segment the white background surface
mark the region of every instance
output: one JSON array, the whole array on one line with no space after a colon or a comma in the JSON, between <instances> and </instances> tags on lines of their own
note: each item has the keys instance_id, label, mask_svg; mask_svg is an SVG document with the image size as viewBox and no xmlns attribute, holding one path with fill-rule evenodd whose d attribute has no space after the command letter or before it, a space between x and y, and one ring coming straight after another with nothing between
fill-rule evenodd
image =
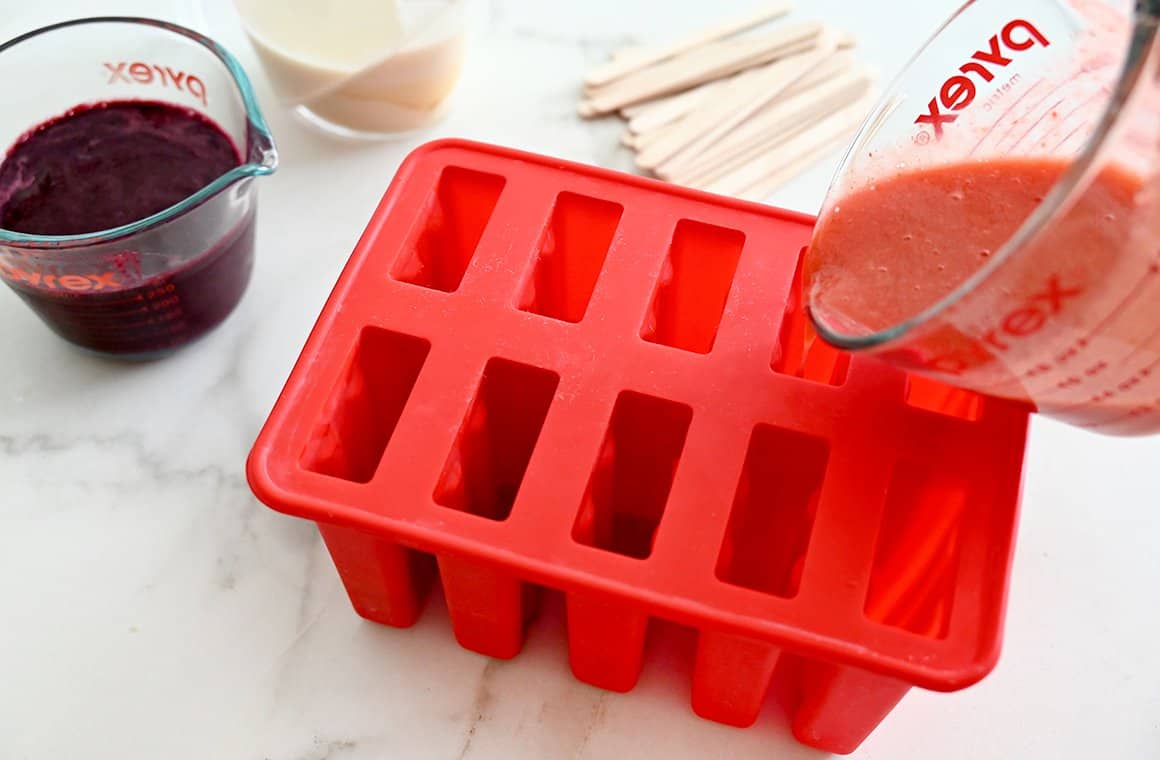
<instances>
[{"instance_id":1,"label":"white background surface","mask_svg":"<svg viewBox=\"0 0 1160 760\"><path fill-rule=\"evenodd\" d=\"M772 703L753 729L737 730L700 720L688 709L689 640L662 633L635 692L609 695L574 681L568 670L558 605L533 625L524 654L511 662L490 662L456 646L438 595L417 627L402 632L364 623L353 614L313 527L266 511L251 498L242 475L244 458L338 272L402 156L415 144L350 144L314 134L278 107L238 29L209 30L238 53L253 76L282 151L283 169L262 184L257 275L240 310L212 336L168 361L129 368L84 357L53 337L15 297L0 291L0 692L0 760L52 759L368 760L372 758L821 758L795 743ZM979 758L1140 759L1160 757L1160 439L1108 440L1038 419L1034 424L1004 653L997 670L978 686L954 695L912 692L856 755L863 760L975 760ZM582 123L573 116L580 74L623 43L664 38L751 4L743 0L695 2L496 0L490 6L453 116L430 134L473 137L611 167L627 167L627 154L616 145L619 123ZM950 0L801 0L798 15L836 21L862 36L864 56L889 76L952 6ZM138 12L191 21L184 3L0 0L0 31L6 37L44 21L102 12ZM812 212L820 205L833 160L777 193L774 203ZM1 93L33 82L0 82Z\"/></svg>"}]
</instances>

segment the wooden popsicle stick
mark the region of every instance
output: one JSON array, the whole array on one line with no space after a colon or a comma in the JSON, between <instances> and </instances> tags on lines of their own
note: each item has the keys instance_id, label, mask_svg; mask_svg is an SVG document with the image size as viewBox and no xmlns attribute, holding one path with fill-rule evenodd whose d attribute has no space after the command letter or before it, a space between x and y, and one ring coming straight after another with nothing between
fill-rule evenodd
<instances>
[{"instance_id":1,"label":"wooden popsicle stick","mask_svg":"<svg viewBox=\"0 0 1160 760\"><path fill-rule=\"evenodd\" d=\"M703 97L682 108L687 111L669 121L642 132L638 132L638 149L642 151L667 135L671 130L681 128L686 119L704 109L712 109L724 92L742 88L749 90L754 79L769 67L775 65L777 61L745 70L725 79L717 80L701 87L713 87Z\"/></svg>"},{"instance_id":2,"label":"wooden popsicle stick","mask_svg":"<svg viewBox=\"0 0 1160 760\"><path fill-rule=\"evenodd\" d=\"M793 124L786 125L785 129L771 132L746 143L743 149L737 151L715 164L697 173L674 175L666 178L675 183L695 187L705 187L720 178L739 169L747 163L775 149L780 145L810 127L811 122L803 120ZM811 119L823 118L825 114L811 114Z\"/></svg>"},{"instance_id":3,"label":"wooden popsicle stick","mask_svg":"<svg viewBox=\"0 0 1160 760\"><path fill-rule=\"evenodd\" d=\"M789 12L793 4L788 0L775 0L764 3L758 10L720 22L688 34L675 41L642 49L628 51L590 72L585 79L586 84L593 87L608 83L626 76L645 67L677 56L711 42L728 37L759 25Z\"/></svg>"},{"instance_id":4,"label":"wooden popsicle stick","mask_svg":"<svg viewBox=\"0 0 1160 760\"><path fill-rule=\"evenodd\" d=\"M669 131L677 127L682 119L680 119L648 132L637 134L637 150L642 151L646 149L658 140L663 138Z\"/></svg>"},{"instance_id":5,"label":"wooden popsicle stick","mask_svg":"<svg viewBox=\"0 0 1160 760\"><path fill-rule=\"evenodd\" d=\"M786 69L786 61L798 58L801 54L795 54L744 70L725 80L718 80L718 86L705 97L692 104L691 108L678 119L663 125L663 129L653 129L643 133L645 143L651 146L656 143L662 144L656 149L671 152L688 138L683 136L697 133L707 121L711 120L724 109L728 109L741 98L752 98L756 96L763 81ZM647 163L653 163L646 154L643 159Z\"/></svg>"},{"instance_id":6,"label":"wooden popsicle stick","mask_svg":"<svg viewBox=\"0 0 1160 760\"><path fill-rule=\"evenodd\" d=\"M590 115L601 115L608 112L637 105L648 105L648 101L653 101L668 94L680 94L684 88L675 89L669 92L660 91L641 98L624 98L626 91L626 86L641 90L667 75L671 77L687 71L711 71L714 67L719 65L723 55L740 50L751 52L757 48L751 43L746 43L747 47L742 48L738 45L727 43L714 43L677 59L661 67L651 67L626 80L607 87L586 90L583 102L589 104ZM621 97L625 101L614 108L608 105L609 100ZM710 81L716 78L711 76L705 81Z\"/></svg>"},{"instance_id":7,"label":"wooden popsicle stick","mask_svg":"<svg viewBox=\"0 0 1160 760\"><path fill-rule=\"evenodd\" d=\"M832 39L822 39L818 48L807 53L782 59L769 66L758 76L740 86L730 87L711 108L698 109L681 122L680 128L669 131L664 138L652 144L638 156L636 163L641 168L652 169L664 162L669 162L671 171L679 171L680 164L694 158L735 127L776 99L787 89L834 54L836 47Z\"/></svg>"},{"instance_id":8,"label":"wooden popsicle stick","mask_svg":"<svg viewBox=\"0 0 1160 760\"><path fill-rule=\"evenodd\" d=\"M621 134L620 141L621 144L634 149L638 149L637 136L626 130Z\"/></svg>"},{"instance_id":9,"label":"wooden popsicle stick","mask_svg":"<svg viewBox=\"0 0 1160 760\"><path fill-rule=\"evenodd\" d=\"M781 57L813 48L824 27L816 22L807 22L751 39L714 43L661 65L644 70L590 94L587 101L596 112L606 113L631 105L682 90Z\"/></svg>"},{"instance_id":10,"label":"wooden popsicle stick","mask_svg":"<svg viewBox=\"0 0 1160 760\"><path fill-rule=\"evenodd\" d=\"M652 105L659 101L652 101L630 106L626 106L618 111L619 115L626 120L630 120L644 112L646 112Z\"/></svg>"},{"instance_id":11,"label":"wooden popsicle stick","mask_svg":"<svg viewBox=\"0 0 1160 760\"><path fill-rule=\"evenodd\" d=\"M643 134L670 123L684 115L728 85L732 80L750 73L751 69L736 74L729 78L714 80L697 86L683 92L647 102L638 106L632 106L626 109L622 109L621 113L632 111L629 122L629 129L638 134Z\"/></svg>"},{"instance_id":12,"label":"wooden popsicle stick","mask_svg":"<svg viewBox=\"0 0 1160 760\"><path fill-rule=\"evenodd\" d=\"M854 56L848 51L840 50L827 58L821 63L789 86L779 94L778 99L785 99L797 95L851 70L854 65Z\"/></svg>"},{"instance_id":13,"label":"wooden popsicle stick","mask_svg":"<svg viewBox=\"0 0 1160 760\"><path fill-rule=\"evenodd\" d=\"M680 184L699 187L708 185L780 149L783 144L814 128L818 122L848 104L849 100L827 99L809 110L800 113L798 118L771 125L768 131L752 138L734 149L715 163L700 167L694 172L666 176L659 175L670 181Z\"/></svg>"},{"instance_id":14,"label":"wooden popsicle stick","mask_svg":"<svg viewBox=\"0 0 1160 760\"><path fill-rule=\"evenodd\" d=\"M721 51L738 50L748 46L753 47L756 37L744 37L711 42L675 57L641 69L622 79L599 85L584 84L583 89L585 95L591 99L616 91L624 86L626 82L637 81L660 72L669 71L692 62L705 59L716 55L720 55Z\"/></svg>"},{"instance_id":15,"label":"wooden popsicle stick","mask_svg":"<svg viewBox=\"0 0 1160 760\"><path fill-rule=\"evenodd\" d=\"M585 90L586 99L602 105L611 100L631 101L625 105L656 99L729 74L728 68L739 62L743 63L758 57L766 51L790 46L798 40L809 36L795 29L796 34L788 35L783 31L761 37L725 40L709 44L671 60L642 70L607 86Z\"/></svg>"},{"instance_id":16,"label":"wooden popsicle stick","mask_svg":"<svg viewBox=\"0 0 1160 760\"><path fill-rule=\"evenodd\" d=\"M796 167L801 160L822 150L829 150L835 141L846 141L856 130L865 118L871 105L869 97L863 96L853 103L839 109L766 154L747 163L736 171L708 185L707 189L713 192L731 195L742 193L754 188L763 189L771 185L773 179L782 179L790 168Z\"/></svg>"},{"instance_id":17,"label":"wooden popsicle stick","mask_svg":"<svg viewBox=\"0 0 1160 760\"><path fill-rule=\"evenodd\" d=\"M827 59L778 95L778 99L786 98L816 86L849 70L853 64L853 57L848 51L840 51ZM677 127L678 119L638 133L637 148L641 151L662 137L669 128ZM729 81L736 81L741 84L740 78L753 79L756 74L777 63L776 62L760 67L752 68L735 75ZM711 99L704 105L695 102L691 111L695 111L703 107L711 107ZM716 97L717 90L709 92L709 98ZM711 84L722 85L727 80L719 80Z\"/></svg>"},{"instance_id":18,"label":"wooden popsicle stick","mask_svg":"<svg viewBox=\"0 0 1160 760\"><path fill-rule=\"evenodd\" d=\"M788 140L811 128L812 124L838 108L829 102L827 109L819 109L818 113L812 114L795 123L785 124L784 128L772 130L764 135L752 139L739 149L711 166L693 174L677 174L665 176L668 181L693 187L704 187L772 151Z\"/></svg>"},{"instance_id":19,"label":"wooden popsicle stick","mask_svg":"<svg viewBox=\"0 0 1160 760\"><path fill-rule=\"evenodd\" d=\"M682 152L717 124L727 119L750 103L761 98L765 89L760 85L767 82L772 89L780 92L787 84L785 58L768 65L775 67L771 72L765 71L766 67L762 67L762 76L735 83L666 127L660 135L650 136L635 162L638 168L645 170L654 170L663 164L667 166L672 162L680 162Z\"/></svg>"},{"instance_id":20,"label":"wooden popsicle stick","mask_svg":"<svg viewBox=\"0 0 1160 760\"><path fill-rule=\"evenodd\" d=\"M842 31L837 33L837 44L839 49L844 50L848 50L856 47L858 43L858 39L856 35L848 31Z\"/></svg>"},{"instance_id":21,"label":"wooden popsicle stick","mask_svg":"<svg viewBox=\"0 0 1160 760\"><path fill-rule=\"evenodd\" d=\"M794 123L808 122L814 115L827 113L855 100L869 90L873 82L873 74L867 69L861 68L843 74L816 87L768 105L764 110L753 116L691 162L681 167L683 175L695 174L727 159L736 152L745 149L746 144L766 134L784 130ZM677 177L665 164L661 164L656 170L659 175L668 179Z\"/></svg>"},{"instance_id":22,"label":"wooden popsicle stick","mask_svg":"<svg viewBox=\"0 0 1160 760\"><path fill-rule=\"evenodd\" d=\"M839 51L781 92L773 102L791 98L850 71L853 65L853 56L847 51ZM732 160L717 162L701 173L685 177L684 181L706 181L705 173L717 177L731 169ZM684 164L689 162L683 160L665 165L664 172L670 176L684 175L686 171ZM801 124L803 128L808 125L810 118L818 118L819 114L812 112L802 117ZM793 124L786 124L783 128L788 137L798 131ZM700 154L697 150L689 150L684 153L690 160L698 158ZM644 140L638 140L638 151L650 143L646 135ZM740 155L742 161L749 150Z\"/></svg>"},{"instance_id":23,"label":"wooden popsicle stick","mask_svg":"<svg viewBox=\"0 0 1160 760\"><path fill-rule=\"evenodd\" d=\"M809 97L809 93L787 101L788 108L772 108L760 115L760 119L752 119L693 163L682 167L680 171L672 171L666 166L657 167L656 174L665 179L683 184L704 181L711 177L718 177L756 156L759 146L768 149L770 145L779 143L810 127L813 123L845 105L869 88L869 83L858 83L847 81L844 89L837 92L828 92L816 97Z\"/></svg>"},{"instance_id":24,"label":"wooden popsicle stick","mask_svg":"<svg viewBox=\"0 0 1160 760\"><path fill-rule=\"evenodd\" d=\"M855 125L825 141L772 172L740 193L735 193L735 197L759 202L818 162L837 151L845 149L858 131Z\"/></svg>"},{"instance_id":25,"label":"wooden popsicle stick","mask_svg":"<svg viewBox=\"0 0 1160 760\"><path fill-rule=\"evenodd\" d=\"M856 133L857 127L852 127L845 132L833 137L800 155L774 170L742 191L730 193L733 197L760 202L780 187L794 178L832 152L846 146ZM719 192L715 190L707 190L711 192Z\"/></svg>"},{"instance_id":26,"label":"wooden popsicle stick","mask_svg":"<svg viewBox=\"0 0 1160 760\"><path fill-rule=\"evenodd\" d=\"M763 64L779 58L813 48L823 28L818 22L808 22L790 26L760 37L723 41L709 45L660 65L643 70L609 86L589 93L588 98L601 110L615 110L621 107L671 94Z\"/></svg>"}]
</instances>

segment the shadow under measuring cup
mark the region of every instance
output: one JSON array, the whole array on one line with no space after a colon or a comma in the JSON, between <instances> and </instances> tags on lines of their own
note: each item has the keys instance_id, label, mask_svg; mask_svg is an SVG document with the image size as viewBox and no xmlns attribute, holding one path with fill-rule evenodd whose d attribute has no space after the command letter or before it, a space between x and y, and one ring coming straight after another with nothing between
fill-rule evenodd
<instances>
[{"instance_id":1,"label":"shadow under measuring cup","mask_svg":"<svg viewBox=\"0 0 1160 760\"><path fill-rule=\"evenodd\" d=\"M1160 432L1160 53L1158 0L1026 0L1015 5L1001 0L976 0L963 6L921 51L890 88L867 121L839 169L822 210L804 265L805 294L812 323L825 340L842 348L870 352L905 369L986 394L1028 402L1044 414L1110 435Z\"/></svg>"}]
</instances>

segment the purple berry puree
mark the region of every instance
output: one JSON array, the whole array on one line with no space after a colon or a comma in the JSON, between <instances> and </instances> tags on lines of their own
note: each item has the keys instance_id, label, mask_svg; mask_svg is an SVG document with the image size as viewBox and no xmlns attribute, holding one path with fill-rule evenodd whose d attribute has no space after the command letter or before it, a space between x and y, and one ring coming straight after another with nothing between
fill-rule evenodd
<instances>
[{"instance_id":1,"label":"purple berry puree","mask_svg":"<svg viewBox=\"0 0 1160 760\"><path fill-rule=\"evenodd\" d=\"M230 202L223 193L178 217L120 241L42 254L0 246L0 275L61 337L96 352L132 357L163 356L216 326L232 311L245 289L253 266L253 203ZM242 163L239 152L229 137L212 121L192 110L156 102L120 101L82 106L32 129L11 148L0 167L0 228L14 232L49 236L94 233L140 220L179 203Z\"/></svg>"}]
</instances>

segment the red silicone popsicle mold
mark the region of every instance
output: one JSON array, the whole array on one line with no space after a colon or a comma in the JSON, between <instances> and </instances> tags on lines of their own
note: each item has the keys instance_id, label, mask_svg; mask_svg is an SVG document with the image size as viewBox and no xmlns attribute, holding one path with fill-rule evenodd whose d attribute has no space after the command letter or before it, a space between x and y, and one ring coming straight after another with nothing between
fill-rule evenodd
<instances>
[{"instance_id":1,"label":"red silicone popsicle mold","mask_svg":"<svg viewBox=\"0 0 1160 760\"><path fill-rule=\"evenodd\" d=\"M678 188L649 180L489 146L454 141L427 144L407 158L354 252L250 456L248 474L256 494L272 508L316 521L358 614L395 627L415 623L437 564L456 637L463 647L501 659L517 655L539 586L564 591L571 665L576 678L607 689L629 691L639 677L649 618L664 618L699 630L692 686L692 708L703 717L742 727L754 723L771 682L784 694L798 740L835 753L853 751L911 686L953 691L981 679L996 663L1016 520L1028 410L932 383L810 340L797 303L797 266L812 218Z\"/></svg>"}]
</instances>

